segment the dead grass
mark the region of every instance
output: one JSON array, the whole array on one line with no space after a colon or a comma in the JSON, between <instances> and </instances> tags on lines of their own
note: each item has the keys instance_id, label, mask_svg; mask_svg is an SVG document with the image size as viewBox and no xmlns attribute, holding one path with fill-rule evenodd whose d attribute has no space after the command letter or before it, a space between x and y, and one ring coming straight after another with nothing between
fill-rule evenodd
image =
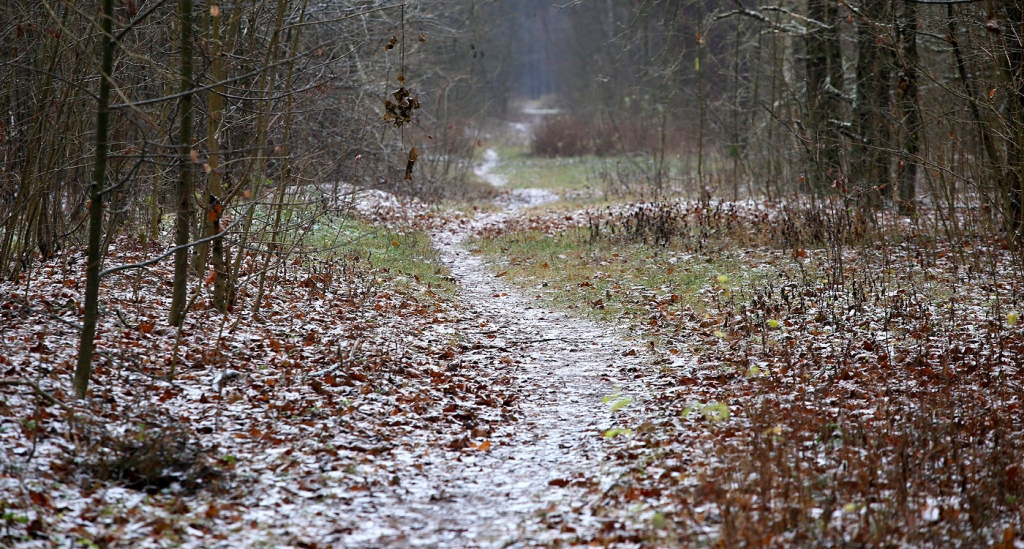
<instances>
[{"instance_id":1,"label":"dead grass","mask_svg":"<svg viewBox=\"0 0 1024 549\"><path fill-rule=\"evenodd\" d=\"M428 290L451 298L456 293L456 286L448 270L437 261L437 251L432 247L430 237L424 232L407 228L394 228L371 223L351 217L340 217L323 222L313 238L313 243L319 247L321 256L329 261L339 258L366 260L371 270L350 269L353 274L358 272L368 277L375 269L393 275L396 282L407 290ZM358 287L372 289L377 276Z\"/></svg>"},{"instance_id":2,"label":"dead grass","mask_svg":"<svg viewBox=\"0 0 1024 549\"><path fill-rule=\"evenodd\" d=\"M659 127L648 123L621 120L616 122L608 120L601 120L583 113L574 113L547 117L534 127L531 148L534 155L549 157L575 157L591 155L600 157L633 152L657 150L659 142Z\"/></svg>"}]
</instances>

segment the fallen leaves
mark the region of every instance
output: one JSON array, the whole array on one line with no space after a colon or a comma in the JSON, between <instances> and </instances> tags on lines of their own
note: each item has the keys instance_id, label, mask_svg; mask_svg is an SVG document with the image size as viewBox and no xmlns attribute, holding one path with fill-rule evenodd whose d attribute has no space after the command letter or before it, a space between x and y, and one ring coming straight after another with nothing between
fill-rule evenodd
<instances>
[{"instance_id":1,"label":"fallen leaves","mask_svg":"<svg viewBox=\"0 0 1024 549\"><path fill-rule=\"evenodd\" d=\"M468 448L474 447L474 444L471 440L468 434L458 437L457 437L448 442L445 446L450 449L455 450L460 450Z\"/></svg>"},{"instance_id":2,"label":"fallen leaves","mask_svg":"<svg viewBox=\"0 0 1024 549\"><path fill-rule=\"evenodd\" d=\"M45 515L39 523L26 511L27 522L9 525L22 535L39 532L98 540L101 532L112 532L109 542L133 545L157 531L164 536L225 536L232 523L291 524L294 518L278 512L276 505L307 498L324 518L298 527L303 529L342 519L338 502L314 485L330 473L334 486L361 492L391 484L397 474L373 463L391 458L395 451L420 453L439 432L454 450L486 454L494 448L493 428L516 420L516 394L475 381L480 365L459 363L471 343L456 343L451 336L465 314L440 294L397 284L398 273L377 269L364 260L348 259L333 266L288 264L288 277L270 272L261 321L236 311L221 331L223 315L207 308L192 311L176 347L176 330L159 327L169 300L169 265L156 265L140 276L116 276L106 280L103 292L123 313L104 315L97 340L101 354L118 362L99 361L94 370L93 387L106 429L118 430L143 447L164 438L132 426L143 406L177 418L182 431L211 454L203 462L213 476L203 476L206 488L184 494L179 487L153 492L136 513L120 515L88 514L108 506L103 494L122 493L129 499L135 491L100 480L104 490L85 492L67 475L82 474L81 466L67 461L64 414L46 412L26 419L13 410L37 410L32 394L6 388L0 406L0 454L23 460L39 442L29 467L16 477L61 482L61 490L46 493L52 502L74 501L76 512L51 508L38 494L4 488L4 502L11 517L32 508ZM48 276L34 276L32 296L0 288L0 318L8 327L0 360L9 375L32 374L46 391L67 399L74 362L74 332L57 315L75 320L79 307L59 309L57 297L74 305L79 292L65 264L54 264ZM124 262L141 260L142 247L123 239L111 249L122 250ZM172 360L179 366L174 385L162 380ZM488 366L514 364L514 358L501 353ZM27 299L40 309L23 308L16 300ZM248 480L234 485L235 474ZM0 486L13 479L0 475ZM75 453L84 461L89 452Z\"/></svg>"},{"instance_id":3,"label":"fallen leaves","mask_svg":"<svg viewBox=\"0 0 1024 549\"><path fill-rule=\"evenodd\" d=\"M886 237L883 253L845 240L841 252L801 239L801 216L814 217L798 207L728 204L694 207L684 203L675 207L613 206L605 212L579 212L571 223L555 213L540 213L482 234L481 249L508 248L494 259L533 293L568 309L591 311L599 304L653 342L660 372L656 384L652 425L629 436L622 426L604 430L608 445L616 449L614 462L628 471L599 500L609 525L605 533L588 541L661 543L665 539L695 539L707 531L724 532L723 510L742 528L722 538L725 545L793 543L772 532L777 525L816 544L841 544L854 536L869 544L964 544L983 522L990 533L985 543L996 543L1006 524L1019 524L1018 503L1024 500L1024 483L1015 480L1009 501L1001 488L988 491L978 486L1000 486L1024 464L1005 462L993 439L1018 454L1024 450L1024 425L1018 413L1024 388L1024 338L1020 331L1020 295L1012 257L998 238L965 244L998 274L990 280L965 272L955 246L939 235L925 235L904 220L879 215L900 234ZM858 518L880 498L905 502L885 512L902 518L868 533L840 513L852 501ZM647 529L629 527L625 509L635 505L664 514ZM672 237L659 240L654 214L673 214ZM986 441L971 446L970 467L953 467L968 440ZM730 269L707 266L709 256ZM807 500L786 494L807 493Z\"/></svg>"}]
</instances>

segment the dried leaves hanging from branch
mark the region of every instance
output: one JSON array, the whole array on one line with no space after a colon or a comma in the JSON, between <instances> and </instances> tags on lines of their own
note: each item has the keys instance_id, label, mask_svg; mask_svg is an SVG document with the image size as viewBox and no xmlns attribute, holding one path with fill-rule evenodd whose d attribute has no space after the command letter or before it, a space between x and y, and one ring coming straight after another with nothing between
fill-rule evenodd
<instances>
[{"instance_id":1,"label":"dried leaves hanging from branch","mask_svg":"<svg viewBox=\"0 0 1024 549\"><path fill-rule=\"evenodd\" d=\"M420 103L418 99L412 96L404 84L392 94L395 100L385 99L385 108L384 121L393 123L396 128L400 128L405 124L411 122L413 111L420 108ZM399 81L404 83L404 77L400 76Z\"/></svg>"},{"instance_id":2,"label":"dried leaves hanging from branch","mask_svg":"<svg viewBox=\"0 0 1024 549\"><path fill-rule=\"evenodd\" d=\"M418 151L416 147L413 147L408 154L408 158L405 170L404 179L407 180L412 180L412 171L415 163L418 158Z\"/></svg>"},{"instance_id":3,"label":"dried leaves hanging from branch","mask_svg":"<svg viewBox=\"0 0 1024 549\"><path fill-rule=\"evenodd\" d=\"M385 123L393 123L396 128L400 128L407 123L411 123L413 112L421 107L417 98L413 96L404 85L404 75L400 75L398 79L403 85L392 94L395 101L386 98L384 119ZM418 150L414 147L409 151L404 176L404 180L411 180L413 167L418 157Z\"/></svg>"},{"instance_id":4,"label":"dried leaves hanging from branch","mask_svg":"<svg viewBox=\"0 0 1024 549\"><path fill-rule=\"evenodd\" d=\"M419 100L405 87L404 64L404 48L402 54L401 72L397 77L400 87L392 93L393 99L385 99L385 112L383 118L386 123L391 123L397 128L402 128L404 124L411 123L414 111L421 108ZM408 153L407 162L404 174L404 180L412 180L412 172L418 157L418 149L414 146ZM398 36L393 36L385 47L385 51L393 49L399 42ZM425 35L420 33L419 42L425 42ZM404 29L403 26L402 42L404 47Z\"/></svg>"}]
</instances>

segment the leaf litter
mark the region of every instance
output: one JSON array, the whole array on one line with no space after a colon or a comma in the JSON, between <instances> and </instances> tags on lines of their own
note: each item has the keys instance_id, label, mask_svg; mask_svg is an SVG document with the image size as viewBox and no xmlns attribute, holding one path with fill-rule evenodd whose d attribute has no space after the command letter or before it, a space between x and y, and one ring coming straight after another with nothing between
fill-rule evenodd
<instances>
[{"instance_id":1,"label":"leaf litter","mask_svg":"<svg viewBox=\"0 0 1024 549\"><path fill-rule=\"evenodd\" d=\"M1024 523L1024 422L1019 411L1024 394L1024 335L1018 322L1023 296L1012 253L997 237L978 234L956 245L906 218L880 215L876 224L892 232L875 235L877 247L867 250L855 224L845 235L827 234L839 221L804 205L684 201L624 204L601 209L532 212L485 231L475 245L494 251L494 267L518 284L583 316L608 316L648 340L661 369L649 383L648 418L631 443L613 456L628 472L600 496L596 511L607 529L578 543L637 543L647 546L843 546L852 544L942 547L948 545L1019 547ZM738 278L705 269L712 259Z\"/></svg>"},{"instance_id":2,"label":"leaf litter","mask_svg":"<svg viewBox=\"0 0 1024 549\"><path fill-rule=\"evenodd\" d=\"M682 218L657 204L626 204L598 211L529 210L555 198L548 190L518 189L500 195L505 211L462 218L364 194L363 218L396 231L429 231L463 295L456 299L357 256L283 267L269 277L276 285L260 320L236 311L226 318L202 306L191 314L181 341L162 323L170 292L167 266L107 280L92 400L79 408L69 398L84 255L50 263L27 279L0 287L0 363L5 379L31 382L70 405L63 407L38 396L31 385L3 385L0 406L0 498L3 542L27 547L61 545L228 547L259 544L296 547L651 546L725 544L765 546L879 544L941 546L945 541L1012 548L1022 531L1023 476L1020 296L1007 253L989 238L967 246L966 253L993 259L992 275L953 264L965 252L945 243L925 254L914 236L874 254L816 248L785 231L816 226L795 209L738 203L681 204ZM571 261L587 261L600 272L557 290L589 303L589 311L618 310L615 324L600 324L551 308L553 290L516 276L517 257L489 260L459 245L470 235L487 238L527 231L588 242L616 241L619 251L544 258L539 267L554 281ZM716 272L691 297L668 281L653 289L615 271L630 252L669 275L681 276L704 256L722 254L753 275L740 281ZM115 243L119 261L133 261L159 250L124 239ZM174 360L179 372L174 384L161 380ZM615 326L628 325L639 341Z\"/></svg>"},{"instance_id":3,"label":"leaf litter","mask_svg":"<svg viewBox=\"0 0 1024 549\"><path fill-rule=\"evenodd\" d=\"M3 385L0 403L0 502L3 514L0 539L26 548L87 544L115 547L229 547L269 544L282 547L527 546L563 543L602 529L602 519L593 516L594 496L624 472L606 454L617 443L602 436L614 428L626 433L637 427L648 395L637 381L642 357L622 355L629 344L616 331L545 309L492 275L479 257L460 248L459 242L472 231L555 197L545 190L525 189L503 194L506 212L461 219L386 199L362 210L363 218L403 231L433 230L441 259L461 285L461 297L446 296L355 254L331 260L294 261L267 274L276 290L265 297L259 318L241 310L222 315L199 299L180 335L163 321L170 297L170 265L162 264L138 273L120 273L105 280L100 297L106 308L99 329L90 400L76 404L71 391L82 290L82 251L46 264L29 278L0 286L0 364L4 380L29 380L67 405L46 401L25 385ZM109 261L133 262L161 251L161 245L124 238L115 241ZM242 273L257 273L257 256L246 256ZM614 390L621 392L614 411L600 401ZM165 380L173 364L175 380Z\"/></svg>"}]
</instances>

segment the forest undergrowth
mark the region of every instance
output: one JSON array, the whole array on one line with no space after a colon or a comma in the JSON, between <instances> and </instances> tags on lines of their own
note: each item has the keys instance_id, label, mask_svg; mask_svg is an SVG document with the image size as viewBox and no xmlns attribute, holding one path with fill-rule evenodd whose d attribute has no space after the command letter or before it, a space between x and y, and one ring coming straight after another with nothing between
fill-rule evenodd
<instances>
[{"instance_id":1,"label":"forest undergrowth","mask_svg":"<svg viewBox=\"0 0 1024 549\"><path fill-rule=\"evenodd\" d=\"M582 543L636 542L646 546L970 546L1015 547L1024 531L1024 423L1020 411L1024 389L1024 330L1020 322L1022 280L1011 253L999 237L972 233L955 242L932 229L925 210L916 218L868 214L805 204L759 205L743 202L632 203L602 209L536 212L478 236L474 251L489 254L498 272L540 299L584 315L625 323L648 339L658 372L652 384L654 414L629 437L615 437L615 459L630 466L630 473L598 496L605 521L603 533Z\"/></svg>"},{"instance_id":2,"label":"forest undergrowth","mask_svg":"<svg viewBox=\"0 0 1024 549\"><path fill-rule=\"evenodd\" d=\"M0 289L0 367L4 385L0 405L0 545L117 547L258 545L312 547L336 545L359 526L348 510L371 501L376 491L400 482L416 456L437 452L483 451L493 425L514 420L517 397L494 380L482 381L474 365L458 366L460 354L478 344L455 326L462 318L447 271L436 262L425 231L450 217L404 205L342 221L336 246L316 252L301 248L280 259L267 275L268 288L258 317L250 312L256 289L243 285L230 314L223 315L208 305L209 278L180 332L163 322L170 299L170 267L166 263L106 278L102 291L104 310L89 401L75 401L71 388L80 313L84 254L73 249ZM166 244L123 238L114 241L107 261L132 262L160 253ZM262 258L252 253L242 266L243 279L259 270Z\"/></svg>"}]
</instances>

